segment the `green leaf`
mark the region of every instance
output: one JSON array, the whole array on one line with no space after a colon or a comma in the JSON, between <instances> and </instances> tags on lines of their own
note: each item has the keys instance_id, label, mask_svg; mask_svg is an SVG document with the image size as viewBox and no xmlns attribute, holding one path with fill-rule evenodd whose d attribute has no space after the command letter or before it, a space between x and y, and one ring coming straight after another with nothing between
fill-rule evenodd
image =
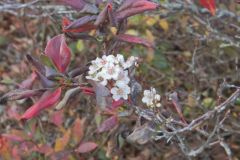
<instances>
[{"instance_id":1,"label":"green leaf","mask_svg":"<svg viewBox=\"0 0 240 160\"><path fill-rule=\"evenodd\" d=\"M202 103L204 107L209 108L213 107L215 104L214 99L210 97L206 97L208 98L204 98Z\"/></svg>"},{"instance_id":2,"label":"green leaf","mask_svg":"<svg viewBox=\"0 0 240 160\"><path fill-rule=\"evenodd\" d=\"M236 98L238 99L235 101L235 104L240 106L240 98Z\"/></svg>"},{"instance_id":3,"label":"green leaf","mask_svg":"<svg viewBox=\"0 0 240 160\"><path fill-rule=\"evenodd\" d=\"M40 57L40 61L45 65L51 68L55 68L55 66L51 60L47 55L41 54Z\"/></svg>"},{"instance_id":4,"label":"green leaf","mask_svg":"<svg viewBox=\"0 0 240 160\"><path fill-rule=\"evenodd\" d=\"M9 40L5 37L4 36L0 36L0 46L3 46L7 44Z\"/></svg>"},{"instance_id":5,"label":"green leaf","mask_svg":"<svg viewBox=\"0 0 240 160\"><path fill-rule=\"evenodd\" d=\"M120 135L122 134L119 134L118 137L118 145L120 149L124 146L125 142L124 138Z\"/></svg>"}]
</instances>

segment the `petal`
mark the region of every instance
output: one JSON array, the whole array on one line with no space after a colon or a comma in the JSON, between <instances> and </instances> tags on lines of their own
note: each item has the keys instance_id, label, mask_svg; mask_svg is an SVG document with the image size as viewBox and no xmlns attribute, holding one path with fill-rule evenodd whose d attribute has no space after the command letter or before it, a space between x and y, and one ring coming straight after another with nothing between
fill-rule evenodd
<instances>
[{"instance_id":1,"label":"petal","mask_svg":"<svg viewBox=\"0 0 240 160\"><path fill-rule=\"evenodd\" d=\"M114 94L113 97L114 100L116 101L120 100L121 97L118 95Z\"/></svg>"},{"instance_id":2,"label":"petal","mask_svg":"<svg viewBox=\"0 0 240 160\"><path fill-rule=\"evenodd\" d=\"M111 93L114 95L116 95L118 90L119 89L115 87L111 89Z\"/></svg>"},{"instance_id":3,"label":"petal","mask_svg":"<svg viewBox=\"0 0 240 160\"><path fill-rule=\"evenodd\" d=\"M123 95L123 97L126 101L128 99L128 95Z\"/></svg>"},{"instance_id":4,"label":"petal","mask_svg":"<svg viewBox=\"0 0 240 160\"><path fill-rule=\"evenodd\" d=\"M147 96L151 94L150 90L145 90L144 92L144 96Z\"/></svg>"}]
</instances>

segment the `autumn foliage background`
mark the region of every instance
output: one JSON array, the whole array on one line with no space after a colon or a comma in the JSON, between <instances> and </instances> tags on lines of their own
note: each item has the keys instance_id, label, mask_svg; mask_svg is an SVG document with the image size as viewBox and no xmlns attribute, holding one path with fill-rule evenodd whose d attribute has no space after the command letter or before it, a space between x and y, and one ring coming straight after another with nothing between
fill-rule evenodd
<instances>
[{"instance_id":1,"label":"autumn foliage background","mask_svg":"<svg viewBox=\"0 0 240 160\"><path fill-rule=\"evenodd\" d=\"M162 104L174 110L172 105L167 99L167 94L174 91L178 92L180 103L183 107L183 114L186 120L191 120L210 110L219 103L219 89L223 81L238 86L240 82L240 15L240 7L236 0L227 0L205 1L193 1L202 13L195 14L194 8L174 8L174 1L153 1L159 4L168 4L173 6L172 11L170 7L160 7L155 10L136 15L129 18L126 33L131 35L140 37L146 40L137 44L125 43L115 51L127 57L132 56L140 57L140 62L135 77L143 88L155 87L163 97ZM132 111L130 117L112 118L109 123L102 125L109 116L108 114L102 114L96 106L96 102L91 95L80 93L71 98L62 110L55 110L54 107L43 111L35 118L24 122L18 119L29 119L23 114L28 107L33 105L33 101L29 99L0 103L0 160L17 159L99 159L103 160L114 159L142 160L153 159L186 159L176 144L163 141L150 141L146 144L140 145L133 143L128 143L125 139L133 130L138 120L138 116ZM55 36L69 31L62 28L64 24L70 24L69 20L62 17L78 18L82 16L70 7L50 1L42 1L28 8L15 8L7 10L1 10L1 5L9 1L2 1L0 7L0 96L13 89L30 75L34 78L33 69L26 56L39 57L44 51L48 41ZM71 48L71 59L69 68L83 67L96 57L101 56L103 49L110 47L101 45L102 37L98 36L96 43L88 39L67 39L66 43ZM225 123L225 128L231 128L231 134L224 135L224 140L232 150L232 159L238 159L240 147L240 127L239 123L240 109L240 99L238 98ZM216 145L195 159L228 159L229 157L221 146ZM193 147L198 145L193 137L194 132L188 135ZM224 92L223 98L228 97L232 92L231 88ZM121 106L116 112L124 112L127 106ZM203 127L210 128L214 125L210 122ZM113 26L110 30L112 35L116 34ZM31 2L18 0L15 3L26 3ZM56 66L60 71L65 69L60 66ZM88 35L93 35L95 31L90 31ZM225 10L232 13L219 12ZM111 126L115 120L117 125ZM85 26L87 28L92 26Z\"/></svg>"}]
</instances>

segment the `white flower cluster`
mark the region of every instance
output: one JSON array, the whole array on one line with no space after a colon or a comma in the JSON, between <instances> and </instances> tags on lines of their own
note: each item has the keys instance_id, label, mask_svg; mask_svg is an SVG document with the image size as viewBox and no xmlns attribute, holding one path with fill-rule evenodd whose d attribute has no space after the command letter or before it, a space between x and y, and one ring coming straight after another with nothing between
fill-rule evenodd
<instances>
[{"instance_id":1,"label":"white flower cluster","mask_svg":"<svg viewBox=\"0 0 240 160\"><path fill-rule=\"evenodd\" d=\"M112 94L113 99L117 101L118 100L122 98L126 100L128 99L128 95L130 94L130 88L128 84L129 84L130 80L127 69L129 68L136 63L138 58L133 56L129 57L125 62L123 55L117 54L116 56L112 55L103 55L102 58L96 58L95 60L91 61L91 64L89 68L87 79L90 79L100 83L101 84L105 86L107 86L111 88L110 90Z\"/></svg>"},{"instance_id":2,"label":"white flower cluster","mask_svg":"<svg viewBox=\"0 0 240 160\"><path fill-rule=\"evenodd\" d=\"M150 90L144 90L144 97L142 98L142 102L146 104L147 106L152 107L161 107L161 105L160 101L161 97L160 95L156 93L156 89L152 87L151 88Z\"/></svg>"}]
</instances>

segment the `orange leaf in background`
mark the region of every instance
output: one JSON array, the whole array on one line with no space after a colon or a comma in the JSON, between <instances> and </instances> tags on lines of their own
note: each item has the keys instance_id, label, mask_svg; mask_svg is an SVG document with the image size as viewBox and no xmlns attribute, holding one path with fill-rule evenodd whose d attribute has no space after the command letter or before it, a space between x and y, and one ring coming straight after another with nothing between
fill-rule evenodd
<instances>
[{"instance_id":1,"label":"orange leaf in background","mask_svg":"<svg viewBox=\"0 0 240 160\"><path fill-rule=\"evenodd\" d=\"M84 124L86 119L83 119L77 118L74 123L73 125L72 132L72 137L74 141L74 143L77 143L75 144L79 143L84 135Z\"/></svg>"},{"instance_id":2,"label":"orange leaf in background","mask_svg":"<svg viewBox=\"0 0 240 160\"><path fill-rule=\"evenodd\" d=\"M67 145L69 141L71 133L71 130L66 130L68 131L64 131L64 133L63 137L58 138L56 139L54 148L55 152L61 151L64 150L64 149Z\"/></svg>"},{"instance_id":3,"label":"orange leaf in background","mask_svg":"<svg viewBox=\"0 0 240 160\"><path fill-rule=\"evenodd\" d=\"M9 145L7 140L4 136L3 138L0 134L0 159L4 158L2 159L7 160L11 160L11 156L10 152L9 148L10 150Z\"/></svg>"},{"instance_id":4,"label":"orange leaf in background","mask_svg":"<svg viewBox=\"0 0 240 160\"><path fill-rule=\"evenodd\" d=\"M200 0L200 4L204 7L208 9L211 13L213 15L215 15L216 9L215 0Z\"/></svg>"}]
</instances>

